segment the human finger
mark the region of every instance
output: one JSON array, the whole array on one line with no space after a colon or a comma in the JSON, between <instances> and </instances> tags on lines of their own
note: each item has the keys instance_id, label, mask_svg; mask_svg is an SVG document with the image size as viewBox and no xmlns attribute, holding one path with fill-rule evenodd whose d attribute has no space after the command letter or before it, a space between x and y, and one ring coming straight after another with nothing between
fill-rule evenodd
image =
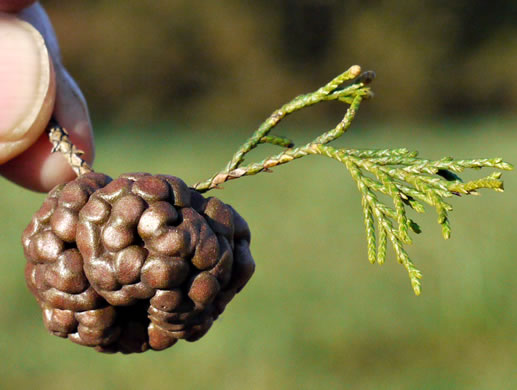
<instances>
[{"instance_id":1,"label":"human finger","mask_svg":"<svg viewBox=\"0 0 517 390\"><path fill-rule=\"evenodd\" d=\"M53 116L58 122L69 131L70 138L74 144L85 152L83 158L89 163L93 162L94 153L93 134L86 102L79 88L63 66L61 60L56 37L46 14L38 3L22 12L20 16L31 23L42 33L54 64L56 85L56 96ZM0 167L0 172L6 177L28 188L38 191L47 191L57 184L72 180L75 175L64 158L59 154L51 154L51 146L44 133L34 145L14 159Z\"/></svg>"}]
</instances>

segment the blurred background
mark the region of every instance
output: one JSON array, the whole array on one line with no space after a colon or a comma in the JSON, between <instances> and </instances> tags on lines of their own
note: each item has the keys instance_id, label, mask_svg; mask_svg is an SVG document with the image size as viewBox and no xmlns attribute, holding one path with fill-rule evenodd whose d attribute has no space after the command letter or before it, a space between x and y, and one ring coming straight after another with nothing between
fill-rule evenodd
<instances>
[{"instance_id":1,"label":"blurred background","mask_svg":"<svg viewBox=\"0 0 517 390\"><path fill-rule=\"evenodd\" d=\"M126 0L122 8L119 3L106 0L67 2L48 0L44 2L53 20L62 46L64 61L85 92L95 119L148 122L160 120L201 124L258 120L291 97L314 89L352 64L375 70L378 76L375 87L378 98L369 110L369 118L427 119L448 116L496 113L513 113L517 104L517 75L515 64L517 56L517 3L504 0L481 2L459 0L454 2L434 1L409 2L398 0L272 0L208 2L194 6L187 0L142 2L137 0ZM320 118L327 116L328 111L321 111Z\"/></svg>"},{"instance_id":2,"label":"blurred background","mask_svg":"<svg viewBox=\"0 0 517 390\"><path fill-rule=\"evenodd\" d=\"M383 267L368 264L359 193L344 168L331 160L312 157L275 169L275 173L231 182L214 195L231 204L247 219L253 231L252 249L257 265L255 276L204 338L193 344L181 342L167 351L130 356L104 355L46 334L38 306L24 285L24 261L19 237L45 196L28 192L0 178L1 255L0 294L4 301L0 308L0 388L79 389L175 388L180 389L513 389L517 387L517 274L515 270L517 189L516 173L505 173L506 192L453 200L452 240L443 241L433 210L417 218L424 231L408 251L424 274L422 296L414 297L406 273L391 254ZM515 164L517 88L517 2L498 0L488 2L281 0L203 2L199 4L181 0L144 2L127 0L122 4L105 0L69 2L44 1L60 40L65 64L81 86L89 103L97 138L96 170L115 176L132 170L174 174L191 184L219 170L235 150L270 112L296 95L314 90L354 63L376 71L375 98L363 104L353 127L337 144L353 147L406 147L420 151L423 157L502 157ZM302 112L284 122L277 132L305 142L335 124L346 108L339 104L328 104Z\"/></svg>"}]
</instances>

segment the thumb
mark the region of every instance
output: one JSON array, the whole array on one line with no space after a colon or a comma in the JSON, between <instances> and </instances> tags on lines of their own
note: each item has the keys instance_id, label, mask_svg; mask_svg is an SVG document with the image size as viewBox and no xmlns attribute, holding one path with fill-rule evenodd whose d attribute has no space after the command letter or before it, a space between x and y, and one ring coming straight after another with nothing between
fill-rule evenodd
<instances>
[{"instance_id":1,"label":"thumb","mask_svg":"<svg viewBox=\"0 0 517 390\"><path fill-rule=\"evenodd\" d=\"M0 13L0 51L2 59L0 63L0 124L0 165L20 154L33 144L44 131L54 108L56 85L53 66L43 39L39 32L31 25L12 15Z\"/></svg>"}]
</instances>

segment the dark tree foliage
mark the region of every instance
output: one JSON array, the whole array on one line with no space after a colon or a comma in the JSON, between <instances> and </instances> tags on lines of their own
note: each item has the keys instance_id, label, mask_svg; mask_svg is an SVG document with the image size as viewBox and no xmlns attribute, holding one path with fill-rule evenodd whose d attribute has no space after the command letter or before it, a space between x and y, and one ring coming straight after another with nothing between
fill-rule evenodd
<instances>
[{"instance_id":1,"label":"dark tree foliage","mask_svg":"<svg viewBox=\"0 0 517 390\"><path fill-rule=\"evenodd\" d=\"M228 121L260 119L272 105L280 104L288 97L316 87L353 62L376 70L380 76L376 90L379 95L389 95L391 99L379 99L370 109L369 117L433 117L437 115L466 115L511 111L517 103L517 74L514 70L517 57L517 3L501 0L487 2L441 1L406 2L399 0L279 0L207 2L200 6L184 0L144 2L128 0L123 5L105 0L67 3L50 0L43 3L47 8L60 38L65 62L84 90L94 117L128 120ZM234 101L239 101L240 118L235 118ZM479 74L491 75L480 80Z\"/></svg>"}]
</instances>

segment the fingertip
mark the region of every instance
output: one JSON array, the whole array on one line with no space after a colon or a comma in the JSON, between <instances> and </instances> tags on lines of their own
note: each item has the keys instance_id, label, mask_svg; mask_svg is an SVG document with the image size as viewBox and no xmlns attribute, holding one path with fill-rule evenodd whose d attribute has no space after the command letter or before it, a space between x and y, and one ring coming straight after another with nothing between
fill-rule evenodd
<instances>
[{"instance_id":1,"label":"fingertip","mask_svg":"<svg viewBox=\"0 0 517 390\"><path fill-rule=\"evenodd\" d=\"M95 156L93 133L86 102L78 86L63 66L56 65L56 96L53 116L61 126L67 130L71 141L76 147L84 152L82 158L91 166ZM29 183L33 187L27 187L39 191L48 191L56 185L73 180L76 176L69 164L61 153L51 154L51 145L45 132L44 139L40 139L32 152L37 155L42 153L41 165L37 166L38 172Z\"/></svg>"},{"instance_id":2,"label":"fingertip","mask_svg":"<svg viewBox=\"0 0 517 390\"><path fill-rule=\"evenodd\" d=\"M85 152L86 159L89 164L93 163L94 155L94 138L93 131L86 101L78 85L63 66L56 66L56 82L57 88L54 112L54 117L61 126L65 128L68 132L72 141L77 146L76 140Z\"/></svg>"}]
</instances>

